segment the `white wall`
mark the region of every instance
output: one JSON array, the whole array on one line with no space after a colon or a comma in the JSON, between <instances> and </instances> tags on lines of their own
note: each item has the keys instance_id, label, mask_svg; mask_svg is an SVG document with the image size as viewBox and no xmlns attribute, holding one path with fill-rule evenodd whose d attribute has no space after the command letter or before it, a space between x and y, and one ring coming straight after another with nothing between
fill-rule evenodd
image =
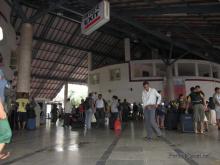
<instances>
[{"instance_id":1,"label":"white wall","mask_svg":"<svg viewBox=\"0 0 220 165\"><path fill-rule=\"evenodd\" d=\"M7 79L12 79L13 74L10 68L9 67L10 63L11 53L16 51L16 34L13 28L10 23L10 14L11 10L9 6L5 1L6 0L0 0L0 12L5 16L8 21L7 23L0 15L0 25L3 29L4 38L3 41L0 41L0 51L3 57L3 61L4 67L1 68L4 70Z\"/></svg>"},{"instance_id":2,"label":"white wall","mask_svg":"<svg viewBox=\"0 0 220 165\"><path fill-rule=\"evenodd\" d=\"M90 74L99 73L100 77L100 83L96 85L91 85L89 82L89 92L93 92L102 93L104 98L107 100L111 100L112 96L116 95L122 100L126 98L129 102L140 102L141 100L141 94L143 89L142 85L142 81L136 82L129 82L129 72L128 65L126 62L125 64L121 64L113 65L98 69L94 71L90 72ZM120 68L121 74L121 80L119 81L110 81L110 73L109 73L111 69L118 69L116 68ZM150 82L151 86L159 90L163 89L162 88L162 82L158 81L152 81L154 82ZM107 92L111 89L111 93ZM130 88L133 88L133 91L130 90Z\"/></svg>"},{"instance_id":3,"label":"white wall","mask_svg":"<svg viewBox=\"0 0 220 165\"><path fill-rule=\"evenodd\" d=\"M123 63L125 64L120 64L108 66L91 71L89 74L93 74L98 73L100 77L100 83L95 85L88 83L89 91L89 92L93 92L102 93L104 98L107 100L111 100L112 96L117 95L122 101L125 97L129 102L139 102L141 101L142 85L143 80L136 81L130 82L129 79L129 68L127 63ZM213 95L214 88L218 86L219 88L220 86L220 79L216 79L209 77L201 77L190 76L186 77L182 77L185 81L186 91L188 95L191 87L193 86L200 85L202 89L206 95L206 99L207 99ZM158 90L162 90L163 92L163 82L160 77L153 77L155 78L149 77L151 78L144 78L150 82L150 85ZM113 69L117 69L120 68L121 74L121 80L117 81L110 81L110 70ZM153 79L160 79L160 81L150 81ZM133 88L133 91L130 90L130 88ZM110 94L109 90L111 90Z\"/></svg>"}]
</instances>

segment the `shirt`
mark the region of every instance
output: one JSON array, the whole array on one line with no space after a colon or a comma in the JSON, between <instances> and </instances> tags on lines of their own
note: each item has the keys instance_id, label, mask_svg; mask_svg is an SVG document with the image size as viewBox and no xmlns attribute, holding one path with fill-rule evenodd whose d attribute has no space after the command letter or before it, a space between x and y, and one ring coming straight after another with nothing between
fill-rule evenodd
<instances>
[{"instance_id":1,"label":"shirt","mask_svg":"<svg viewBox=\"0 0 220 165\"><path fill-rule=\"evenodd\" d=\"M18 108L18 112L26 112L26 106L29 102L29 100L25 98L19 98L21 99L17 99L16 101L19 105Z\"/></svg>"},{"instance_id":2,"label":"shirt","mask_svg":"<svg viewBox=\"0 0 220 165\"><path fill-rule=\"evenodd\" d=\"M157 90L153 88L149 88L149 91L144 90L142 93L142 99L143 105L144 107L148 105L153 105L162 103L161 102L161 96L157 91Z\"/></svg>"},{"instance_id":3,"label":"shirt","mask_svg":"<svg viewBox=\"0 0 220 165\"><path fill-rule=\"evenodd\" d=\"M198 104L203 104L204 94L200 92L192 92L188 97L188 102L192 102L193 105Z\"/></svg>"},{"instance_id":4,"label":"shirt","mask_svg":"<svg viewBox=\"0 0 220 165\"><path fill-rule=\"evenodd\" d=\"M65 107L65 113L71 113L72 109L71 103L68 101L67 100Z\"/></svg>"},{"instance_id":5,"label":"shirt","mask_svg":"<svg viewBox=\"0 0 220 165\"><path fill-rule=\"evenodd\" d=\"M117 113L118 111L118 105L119 105L117 100L113 100L112 104L111 105L111 112L113 113Z\"/></svg>"},{"instance_id":6,"label":"shirt","mask_svg":"<svg viewBox=\"0 0 220 165\"><path fill-rule=\"evenodd\" d=\"M216 107L219 107L220 105L220 94L215 94L213 99Z\"/></svg>"},{"instance_id":7,"label":"shirt","mask_svg":"<svg viewBox=\"0 0 220 165\"><path fill-rule=\"evenodd\" d=\"M96 102L96 108L104 108L104 103L103 99L97 99Z\"/></svg>"},{"instance_id":8,"label":"shirt","mask_svg":"<svg viewBox=\"0 0 220 165\"><path fill-rule=\"evenodd\" d=\"M3 104L5 100L5 88L8 87L7 81L5 79L1 79L3 80L0 80L0 98L2 102Z\"/></svg>"}]
</instances>

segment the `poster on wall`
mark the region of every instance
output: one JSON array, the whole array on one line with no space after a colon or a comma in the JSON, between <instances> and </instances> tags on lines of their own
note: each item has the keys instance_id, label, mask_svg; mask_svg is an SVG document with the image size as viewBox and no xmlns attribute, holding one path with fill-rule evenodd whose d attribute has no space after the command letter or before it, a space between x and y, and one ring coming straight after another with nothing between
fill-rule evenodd
<instances>
[{"instance_id":1,"label":"poster on wall","mask_svg":"<svg viewBox=\"0 0 220 165\"><path fill-rule=\"evenodd\" d=\"M184 96L186 95L186 91L185 80L182 78L173 78L174 92L175 99L176 98L178 98L180 94L183 94ZM167 88L168 88L167 86L167 82L165 79L163 83L164 89L164 95L167 99L168 95Z\"/></svg>"},{"instance_id":2,"label":"poster on wall","mask_svg":"<svg viewBox=\"0 0 220 165\"><path fill-rule=\"evenodd\" d=\"M110 70L110 79L111 81L120 80L121 78L121 76L120 69L114 69Z\"/></svg>"},{"instance_id":3,"label":"poster on wall","mask_svg":"<svg viewBox=\"0 0 220 165\"><path fill-rule=\"evenodd\" d=\"M92 85L99 84L99 74L91 74L90 77L90 82Z\"/></svg>"}]
</instances>

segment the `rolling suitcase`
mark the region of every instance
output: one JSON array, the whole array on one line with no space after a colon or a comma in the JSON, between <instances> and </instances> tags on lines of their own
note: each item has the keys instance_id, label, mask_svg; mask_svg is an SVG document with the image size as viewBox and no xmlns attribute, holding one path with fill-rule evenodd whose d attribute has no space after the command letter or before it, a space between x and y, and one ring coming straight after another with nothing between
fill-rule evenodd
<instances>
[{"instance_id":1,"label":"rolling suitcase","mask_svg":"<svg viewBox=\"0 0 220 165\"><path fill-rule=\"evenodd\" d=\"M165 126L167 130L176 130L178 126L178 113L170 112L165 116Z\"/></svg>"},{"instance_id":2,"label":"rolling suitcase","mask_svg":"<svg viewBox=\"0 0 220 165\"><path fill-rule=\"evenodd\" d=\"M32 130L36 129L36 119L34 118L30 119L28 119L27 124L27 128L28 130Z\"/></svg>"},{"instance_id":3,"label":"rolling suitcase","mask_svg":"<svg viewBox=\"0 0 220 165\"><path fill-rule=\"evenodd\" d=\"M193 116L190 114L182 114L180 120L181 125L181 129L183 133L190 133L194 132L193 120Z\"/></svg>"}]
</instances>

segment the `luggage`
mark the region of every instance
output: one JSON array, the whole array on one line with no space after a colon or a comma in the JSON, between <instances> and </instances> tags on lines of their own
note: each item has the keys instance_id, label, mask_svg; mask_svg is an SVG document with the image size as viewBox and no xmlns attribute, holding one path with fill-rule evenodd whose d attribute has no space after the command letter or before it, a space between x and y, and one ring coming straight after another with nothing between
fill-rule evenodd
<instances>
[{"instance_id":1,"label":"luggage","mask_svg":"<svg viewBox=\"0 0 220 165\"><path fill-rule=\"evenodd\" d=\"M193 116L189 114L182 114L180 118L181 129L183 133L189 133L194 132L193 120Z\"/></svg>"},{"instance_id":2,"label":"luggage","mask_svg":"<svg viewBox=\"0 0 220 165\"><path fill-rule=\"evenodd\" d=\"M170 112L166 114L165 119L165 125L166 129L171 130L176 130L178 127L178 113L174 112Z\"/></svg>"},{"instance_id":3,"label":"luggage","mask_svg":"<svg viewBox=\"0 0 220 165\"><path fill-rule=\"evenodd\" d=\"M116 119L114 123L114 128L116 131L120 131L121 129L121 121L118 119Z\"/></svg>"},{"instance_id":4,"label":"luggage","mask_svg":"<svg viewBox=\"0 0 220 165\"><path fill-rule=\"evenodd\" d=\"M36 129L36 119L34 118L30 119L28 119L27 124L27 128L28 130L32 130Z\"/></svg>"},{"instance_id":5,"label":"luggage","mask_svg":"<svg viewBox=\"0 0 220 165\"><path fill-rule=\"evenodd\" d=\"M115 119L112 114L111 117L109 119L109 127L110 129L114 129L114 125Z\"/></svg>"}]
</instances>

